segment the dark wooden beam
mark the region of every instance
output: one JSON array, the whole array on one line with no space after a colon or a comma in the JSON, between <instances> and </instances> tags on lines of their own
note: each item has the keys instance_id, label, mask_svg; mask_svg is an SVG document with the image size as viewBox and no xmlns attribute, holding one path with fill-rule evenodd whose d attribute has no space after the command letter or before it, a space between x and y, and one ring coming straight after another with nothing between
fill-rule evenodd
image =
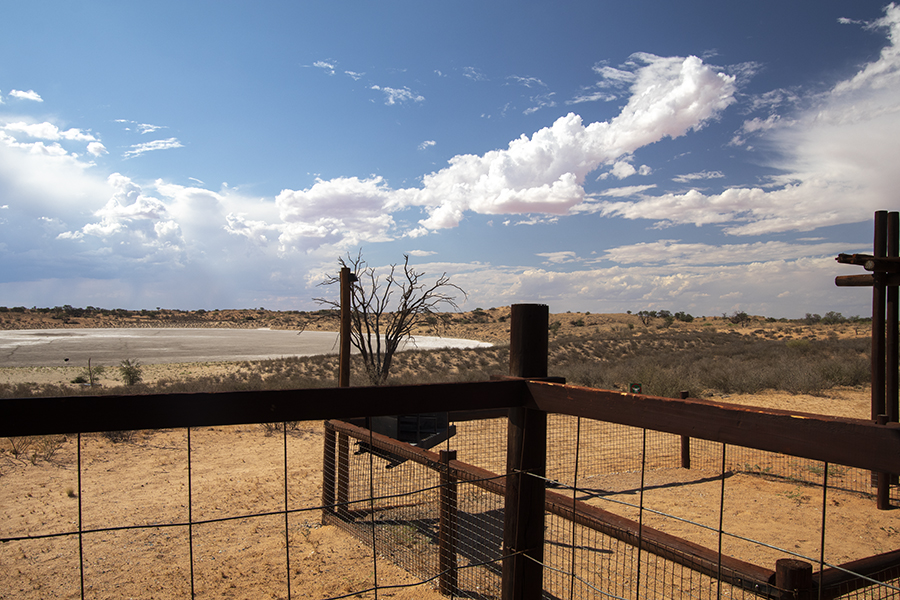
<instances>
[{"instance_id":1,"label":"dark wooden beam","mask_svg":"<svg viewBox=\"0 0 900 600\"><path fill-rule=\"evenodd\" d=\"M841 564L839 568L826 568L821 572L823 593L822 598L827 599L848 595L859 589L873 585L869 580L859 578L855 574L863 575L879 581L889 581L895 576L896 570L900 565L900 549ZM815 573L812 580L817 584L821 575Z\"/></svg>"},{"instance_id":2,"label":"dark wooden beam","mask_svg":"<svg viewBox=\"0 0 900 600\"><path fill-rule=\"evenodd\" d=\"M521 405L527 395L526 381L503 381L382 387L365 387L185 394L84 396L0 399L0 437L141 429L149 429L315 420L461 410L504 409Z\"/></svg>"},{"instance_id":3,"label":"dark wooden beam","mask_svg":"<svg viewBox=\"0 0 900 600\"><path fill-rule=\"evenodd\" d=\"M868 271L887 272L891 272L895 273L900 272L900 259L896 255L876 256L865 254L839 254L836 260L842 264L850 264L862 266ZM893 213L885 213L890 217Z\"/></svg>"},{"instance_id":4,"label":"dark wooden beam","mask_svg":"<svg viewBox=\"0 0 900 600\"><path fill-rule=\"evenodd\" d=\"M836 276L835 280L835 285L839 287L871 287L875 285L875 276L870 274L858 275ZM887 274L882 274L887 285L892 286L896 286L900 285L900 274L896 273L891 273Z\"/></svg>"},{"instance_id":5,"label":"dark wooden beam","mask_svg":"<svg viewBox=\"0 0 900 600\"><path fill-rule=\"evenodd\" d=\"M900 424L877 425L867 420L849 419L720 403L695 399L672 399L536 382L529 382L533 406L543 411L572 415L764 450L843 465L894 473L900 472Z\"/></svg>"}]
</instances>

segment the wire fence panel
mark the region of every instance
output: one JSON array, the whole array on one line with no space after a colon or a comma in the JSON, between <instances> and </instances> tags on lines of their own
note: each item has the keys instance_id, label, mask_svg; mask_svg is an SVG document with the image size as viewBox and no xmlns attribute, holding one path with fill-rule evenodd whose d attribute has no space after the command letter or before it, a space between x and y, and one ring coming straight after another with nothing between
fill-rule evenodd
<instances>
[{"instance_id":1,"label":"wire fence panel","mask_svg":"<svg viewBox=\"0 0 900 600\"><path fill-rule=\"evenodd\" d=\"M378 590L389 590L393 598L437 598L435 584L411 576L371 550L371 543L349 542L321 523L321 513L335 508L321 503L323 433L320 422L297 427L254 425L131 432L127 440L101 433L70 436L50 462L41 459L4 466L0 484L2 518L0 522L0 562L3 574L0 598L182 597L205 598L233 597L310 598L374 597ZM402 537L379 534L377 547L390 548L404 542ZM407 490L409 473L387 472L387 476ZM424 497L438 497L435 489L411 495L413 505L425 504ZM356 508L372 516L369 491ZM341 561L334 561L333 548L340 548ZM395 500L378 499L380 509ZM427 482L437 482L431 472ZM385 518L386 531L393 529Z\"/></svg>"},{"instance_id":2,"label":"wire fence panel","mask_svg":"<svg viewBox=\"0 0 900 600\"><path fill-rule=\"evenodd\" d=\"M235 425L78 435L53 451L70 469L18 469L0 478L4 517L0 522L0 560L7 575L0 598L84 597L145 595L208 598L229 596L338 598L351 597L436 598L437 589L452 597L500 599L504 554L504 504L508 474L507 443L509 428L506 418L467 420L458 418L434 448L417 447L343 422ZM545 476L539 480L544 493L542 573L544 598L793 598L794 591L775 588L778 558L801 558L817 570L807 589L824 598L900 598L900 550L876 556L844 556L841 540L856 522L840 511L850 495L871 494L870 472L781 454L699 440L576 416L549 414ZM887 516L866 520L867 538L900 532ZM776 493L782 508L770 514L753 507L754 494ZM341 561L329 549L342 545Z\"/></svg>"},{"instance_id":3,"label":"wire fence panel","mask_svg":"<svg viewBox=\"0 0 900 600\"><path fill-rule=\"evenodd\" d=\"M900 566L896 566L877 571L868 575L881 583L866 582L866 584L854 583L848 583L836 584L827 590L827 597L836 598L843 600L871 600L894 599L900 597Z\"/></svg>"},{"instance_id":4,"label":"wire fence panel","mask_svg":"<svg viewBox=\"0 0 900 600\"><path fill-rule=\"evenodd\" d=\"M811 497L820 497L825 469L843 488L848 469L780 454L693 440L690 449L691 469L683 468L683 439L679 436L563 415L549 415L547 432L548 456L546 486L557 506L570 502L577 516L580 507L595 506L609 512L608 522L587 527L549 509L545 517L544 594L547 598L605 597L622 598L750 598L779 596L773 580L776 557L795 556L791 549L778 547L782 540L754 539L742 533L745 520L771 524L772 515L748 513L741 491L730 497L726 490L736 485L736 477L755 477L778 484L787 500L797 500L811 520L802 522L802 532L815 531L823 514ZM499 560L502 543L503 493L460 482L455 552L459 578L452 590L461 597L494 597L499 589ZM506 420L456 421L456 435L440 445L453 450L461 461L505 473ZM397 538L400 548L393 550L395 559L421 577L438 577L440 568L423 561L425 540L434 545L440 534L435 529L441 510L432 497L428 506L390 522L390 526L409 528ZM373 496L402 494L403 484L384 475L375 475L373 482L387 487ZM761 560L762 568L740 561L715 562L719 547L724 556L751 556ZM405 471L413 488L431 491L431 481ZM651 531L675 532L681 542L670 548ZM389 450L377 449L374 455L388 468L396 459ZM801 555L817 565L816 539ZM471 572L477 574L476 583L469 585L465 565L486 564ZM875 583L865 588L872 595L889 589ZM696 512L697 496L710 510L704 515ZM488 503L482 508L467 508L470 498ZM798 518L797 510L781 515L789 522ZM681 493L685 500L672 499L673 490ZM691 548L710 549L691 556ZM619 527L617 534L607 535L598 529L609 531ZM437 473L435 465L418 467ZM411 545L408 539L417 537L423 542ZM625 525L616 525L618 517L626 518ZM650 537L641 541L639 531ZM356 533L364 539L364 527Z\"/></svg>"}]
</instances>

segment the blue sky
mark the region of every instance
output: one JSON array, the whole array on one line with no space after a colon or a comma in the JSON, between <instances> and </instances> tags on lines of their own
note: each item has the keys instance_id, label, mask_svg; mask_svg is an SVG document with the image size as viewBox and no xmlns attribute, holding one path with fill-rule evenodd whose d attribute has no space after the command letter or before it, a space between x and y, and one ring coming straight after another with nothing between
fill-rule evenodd
<instances>
[{"instance_id":1,"label":"blue sky","mask_svg":"<svg viewBox=\"0 0 900 600\"><path fill-rule=\"evenodd\" d=\"M281 2L54 2L4 3L0 57L0 305L123 307L312 309L324 274L334 270L337 257L361 250L372 266L388 265L408 253L417 268L435 277L445 271L470 294L465 309L542 301L554 312L664 309L713 316L738 310L782 318L818 312L870 315L870 291L834 287L834 276L860 272L833 261L838 252L871 252L873 211L900 206L900 7L874 2L714 2Z\"/></svg>"}]
</instances>

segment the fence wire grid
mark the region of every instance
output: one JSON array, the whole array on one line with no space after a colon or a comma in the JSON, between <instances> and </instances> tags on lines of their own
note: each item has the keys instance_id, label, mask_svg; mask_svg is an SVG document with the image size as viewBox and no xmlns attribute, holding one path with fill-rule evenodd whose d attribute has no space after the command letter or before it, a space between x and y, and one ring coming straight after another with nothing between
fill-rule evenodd
<instances>
[{"instance_id":1,"label":"fence wire grid","mask_svg":"<svg viewBox=\"0 0 900 600\"><path fill-rule=\"evenodd\" d=\"M434 449L448 452L444 464L429 458L425 463L376 447L371 432L356 435L315 424L151 431L142 434L142 443L116 445L118 459L91 459L105 442L100 435L78 435L74 441L75 469L62 476L71 485L70 504L55 522L8 521L0 534L0 562L6 575L0 598L202 597L342 598L415 597L499 598L503 557L504 499L500 491L506 478L506 419L455 421L456 434ZM730 557L750 553L761 566L772 569L776 557L799 557L819 567L832 565L818 549L783 548L731 531L725 501L737 475L789 486L806 509L822 520L826 548L840 543L829 538L824 499L835 489L870 495L871 479L869 472L711 442L690 440L691 469L682 468L683 440L678 436L568 416L549 415L546 486L559 508L545 514L544 597L551 599L598 598L739 598L780 597L772 582L748 579L746 573L686 552L682 544L640 537L652 529L671 529L674 537ZM865 583L839 583L822 589L822 598L900 598L900 566L866 573ZM328 560L328 539L321 520L353 534L360 542L351 565ZM236 432L254 439L254 451L269 455L268 471L241 469L247 458L215 437ZM568 501L576 518L584 505L639 524L633 531L614 519L601 527L596 521L581 522L562 511ZM102 477L115 478L126 487L121 494L100 496L91 487ZM698 493L712 495L707 514L679 513ZM300 460L296 445L305 443L321 450L324 439L324 462ZM330 498L320 494L321 468L336 474ZM231 486L209 487L206 479L222 462L233 468L215 476ZM151 452L161 457L152 472L141 471L140 456ZM680 504L662 493L684 491L689 501ZM449 468L450 457L473 468L464 472ZM118 520L109 521L108 508L121 504Z\"/></svg>"},{"instance_id":2,"label":"fence wire grid","mask_svg":"<svg viewBox=\"0 0 900 600\"><path fill-rule=\"evenodd\" d=\"M681 436L563 415L548 416L546 488L555 493L629 519L647 529L656 528L725 556L747 556L746 563L774 571L777 558L798 558L810 562L816 570L838 566L827 560L821 549L840 545L840 538L830 537L823 497L835 490L873 499L872 477L868 471L703 440L683 440ZM787 591L775 588L774 581L748 578L746 572L689 555L680 543L671 549L656 540L653 552L644 548L647 540L630 539L627 530L611 535L550 511L545 514L544 598L739 598L786 597ZM379 497L375 517L338 510L336 524L364 540L375 527L376 548L405 569L422 577L440 576L438 539L441 505L439 469L410 460L400 461L386 449L370 450L367 440L339 436L351 447L343 483L349 504L365 503L369 481ZM460 568L449 596L461 598L500 598L503 531L503 497L477 482L457 481L457 561ZM745 499L746 485L728 495L739 474L755 488L772 484L785 501L797 501L815 528L811 542L801 546L751 537L727 511ZM457 433L434 450L454 451L457 460L492 473L506 473L506 418L453 422ZM900 598L897 567L866 574L863 583L823 585L821 598ZM798 515L743 514L738 520L792 520ZM678 512L679 507L696 504L695 493L713 495L702 502L708 510ZM691 469L682 468L686 443ZM897 490L892 488L892 503L897 504ZM672 489L682 493L673 500ZM413 494L425 504L412 501Z\"/></svg>"}]
</instances>

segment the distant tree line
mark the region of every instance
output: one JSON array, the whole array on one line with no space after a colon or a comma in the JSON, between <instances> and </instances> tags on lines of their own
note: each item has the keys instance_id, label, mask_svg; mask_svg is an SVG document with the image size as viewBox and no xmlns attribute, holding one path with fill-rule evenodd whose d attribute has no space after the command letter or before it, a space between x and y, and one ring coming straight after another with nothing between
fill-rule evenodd
<instances>
[{"instance_id":1,"label":"distant tree line","mask_svg":"<svg viewBox=\"0 0 900 600\"><path fill-rule=\"evenodd\" d=\"M639 318L644 325L649 325L654 319L658 318L662 319L665 327L671 326L675 321L679 321L689 323L693 321L694 317L688 313L681 311L674 313L674 314L667 310L662 310L658 311L654 310L643 310L636 313Z\"/></svg>"},{"instance_id":2,"label":"distant tree line","mask_svg":"<svg viewBox=\"0 0 900 600\"><path fill-rule=\"evenodd\" d=\"M832 324L853 323L867 322L871 321L871 317L865 317L855 316L845 317L839 312L829 311L823 316L816 314L807 313L801 321L808 325L821 324L819 323L828 325Z\"/></svg>"}]
</instances>

